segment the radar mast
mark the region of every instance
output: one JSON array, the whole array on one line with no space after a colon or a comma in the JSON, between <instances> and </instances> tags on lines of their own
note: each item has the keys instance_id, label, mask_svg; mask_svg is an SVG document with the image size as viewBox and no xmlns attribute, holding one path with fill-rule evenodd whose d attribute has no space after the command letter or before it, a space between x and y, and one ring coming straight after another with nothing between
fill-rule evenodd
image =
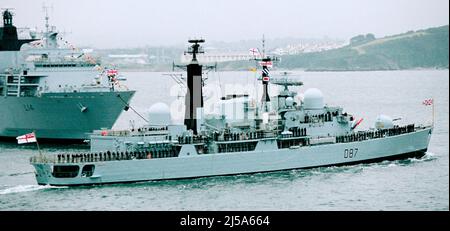
<instances>
[{"instance_id":1,"label":"radar mast","mask_svg":"<svg viewBox=\"0 0 450 231\"><path fill-rule=\"evenodd\" d=\"M279 58L274 56L272 57L266 55L265 48L265 37L263 34L262 43L262 54L261 58L256 58L252 59L259 63L262 67L261 79L263 87L263 92L261 100L261 104L263 111L264 112L268 112L270 111L269 107L270 97L268 91L268 85L270 81L270 76L269 67L272 67L274 61L279 61Z\"/></svg>"},{"instance_id":2,"label":"radar mast","mask_svg":"<svg viewBox=\"0 0 450 231\"><path fill-rule=\"evenodd\" d=\"M192 55L192 59L188 65L173 65L179 68L186 69L187 73L187 77L186 82L187 90L185 100L185 116L184 123L186 126L187 130L192 130L194 134L198 134L199 129L202 123L201 121L203 114L203 93L202 88L204 84L203 83L202 75L203 69L215 69L217 66L206 66L200 65L197 58L197 54L205 53L200 45L206 41L203 39L191 39L187 41L192 44L185 53Z\"/></svg>"}]
</instances>

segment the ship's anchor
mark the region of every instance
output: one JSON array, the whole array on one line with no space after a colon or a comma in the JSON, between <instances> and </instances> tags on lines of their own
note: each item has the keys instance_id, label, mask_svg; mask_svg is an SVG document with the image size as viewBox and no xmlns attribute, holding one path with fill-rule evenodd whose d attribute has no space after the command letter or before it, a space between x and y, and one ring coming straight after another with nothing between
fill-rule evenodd
<instances>
[{"instance_id":1,"label":"ship's anchor","mask_svg":"<svg viewBox=\"0 0 450 231\"><path fill-rule=\"evenodd\" d=\"M85 112L88 108L83 105L80 103L78 103L78 107L79 107L81 112Z\"/></svg>"}]
</instances>

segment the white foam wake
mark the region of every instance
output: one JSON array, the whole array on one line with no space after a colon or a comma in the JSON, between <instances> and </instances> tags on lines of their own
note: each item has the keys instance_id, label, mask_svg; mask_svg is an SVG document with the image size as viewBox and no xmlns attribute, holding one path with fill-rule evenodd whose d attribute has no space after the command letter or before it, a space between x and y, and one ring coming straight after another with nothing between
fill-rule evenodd
<instances>
[{"instance_id":1,"label":"white foam wake","mask_svg":"<svg viewBox=\"0 0 450 231\"><path fill-rule=\"evenodd\" d=\"M60 187L50 186L32 185L19 185L17 186L16 186L0 190L0 195L15 193L27 192L51 188L62 188Z\"/></svg>"}]
</instances>

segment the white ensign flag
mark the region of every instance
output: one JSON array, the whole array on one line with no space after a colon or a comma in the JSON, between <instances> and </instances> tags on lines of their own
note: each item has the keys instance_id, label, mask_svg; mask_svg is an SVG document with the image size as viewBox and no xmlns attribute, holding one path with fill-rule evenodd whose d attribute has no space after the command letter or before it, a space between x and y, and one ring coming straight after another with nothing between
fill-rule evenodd
<instances>
[{"instance_id":1,"label":"white ensign flag","mask_svg":"<svg viewBox=\"0 0 450 231\"><path fill-rule=\"evenodd\" d=\"M16 137L18 144L29 143L33 142L37 142L36 137L34 133L35 132L27 134L20 136Z\"/></svg>"}]
</instances>

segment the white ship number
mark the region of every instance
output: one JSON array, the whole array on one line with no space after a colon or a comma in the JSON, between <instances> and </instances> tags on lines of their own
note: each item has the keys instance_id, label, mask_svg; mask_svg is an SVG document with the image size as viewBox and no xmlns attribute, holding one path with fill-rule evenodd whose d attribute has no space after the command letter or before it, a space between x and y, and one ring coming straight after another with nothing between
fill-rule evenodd
<instances>
[{"instance_id":1,"label":"white ship number","mask_svg":"<svg viewBox=\"0 0 450 231\"><path fill-rule=\"evenodd\" d=\"M351 148L349 149L345 149L344 152L344 158L355 158L358 152L358 148Z\"/></svg>"}]
</instances>

